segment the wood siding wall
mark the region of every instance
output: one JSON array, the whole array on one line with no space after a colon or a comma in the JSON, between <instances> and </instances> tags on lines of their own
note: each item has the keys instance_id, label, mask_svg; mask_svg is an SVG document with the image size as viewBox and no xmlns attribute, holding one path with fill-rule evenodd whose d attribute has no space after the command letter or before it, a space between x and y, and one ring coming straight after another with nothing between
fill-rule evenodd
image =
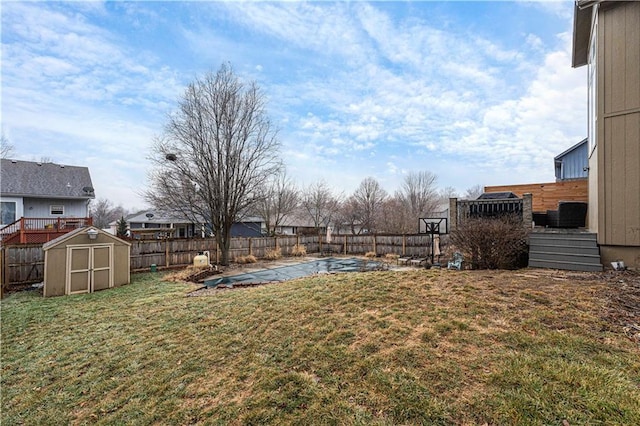
<instances>
[{"instance_id":1,"label":"wood siding wall","mask_svg":"<svg viewBox=\"0 0 640 426\"><path fill-rule=\"evenodd\" d=\"M24 197L24 217L31 217L45 218L50 217L84 217L88 216L88 207L87 200L46 199L39 199ZM60 215L50 215L50 205L64 206L64 214Z\"/></svg>"},{"instance_id":2,"label":"wood siding wall","mask_svg":"<svg viewBox=\"0 0 640 426\"><path fill-rule=\"evenodd\" d=\"M230 259L251 254L259 258L264 258L267 251L279 247L283 256L289 256L295 244L304 245L308 253L319 253L341 255L363 255L368 252L374 252L380 255L390 254L426 256L430 252L431 236L423 234L388 235L333 235L330 244L326 240L326 235L262 237L252 238L232 238ZM204 251L209 251L212 262L216 263L216 239L168 239L166 240L148 240L132 241L130 256L130 271L149 271L151 265L155 264L158 268L189 266L197 254ZM0 249L1 283L3 289L26 284L42 282L44 278L44 254L41 244L4 246ZM443 238L441 242L441 250L445 247L447 239Z\"/></svg>"},{"instance_id":3,"label":"wood siding wall","mask_svg":"<svg viewBox=\"0 0 640 426\"><path fill-rule=\"evenodd\" d=\"M598 83L598 104L597 108L598 124L597 153L598 171L597 178L598 195L598 240L599 244L622 246L640 246L640 2L620 2L613 6L601 9L598 18L598 56L597 61Z\"/></svg>"},{"instance_id":4,"label":"wood siding wall","mask_svg":"<svg viewBox=\"0 0 640 426\"><path fill-rule=\"evenodd\" d=\"M574 180L557 182L530 184L487 186L484 189L485 192L504 192L509 191L521 197L526 193L531 193L533 197L532 202L534 212L546 212L546 210L556 210L558 206L558 201L588 201L588 183L587 179Z\"/></svg>"}]
</instances>

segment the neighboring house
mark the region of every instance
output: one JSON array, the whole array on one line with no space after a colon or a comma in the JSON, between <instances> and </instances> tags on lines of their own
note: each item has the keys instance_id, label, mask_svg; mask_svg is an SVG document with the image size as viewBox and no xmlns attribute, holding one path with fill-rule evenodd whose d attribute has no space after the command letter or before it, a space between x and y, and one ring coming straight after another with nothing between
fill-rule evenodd
<instances>
[{"instance_id":1,"label":"neighboring house","mask_svg":"<svg viewBox=\"0 0 640 426\"><path fill-rule=\"evenodd\" d=\"M266 225L264 222L264 220L258 217L246 217L240 221L233 224L231 228L231 237L263 237L266 233Z\"/></svg>"},{"instance_id":2,"label":"neighboring house","mask_svg":"<svg viewBox=\"0 0 640 426\"><path fill-rule=\"evenodd\" d=\"M315 235L319 233L326 233L326 225L321 225L320 229L316 229L312 220L309 218L307 213L300 210L287 216L280 225L276 227L275 232L278 235Z\"/></svg>"},{"instance_id":3,"label":"neighboring house","mask_svg":"<svg viewBox=\"0 0 640 426\"><path fill-rule=\"evenodd\" d=\"M0 237L3 244L24 243L40 243L49 241L76 228L92 224L89 215L89 201L95 197L92 183L88 168L56 164L1 159L0 168Z\"/></svg>"},{"instance_id":4,"label":"neighboring house","mask_svg":"<svg viewBox=\"0 0 640 426\"><path fill-rule=\"evenodd\" d=\"M561 181L573 179L586 179L588 176L588 138L585 139L558 155L554 159L556 181Z\"/></svg>"},{"instance_id":5,"label":"neighboring house","mask_svg":"<svg viewBox=\"0 0 640 426\"><path fill-rule=\"evenodd\" d=\"M589 202L588 221L590 231L597 232L597 239L604 265L615 260L623 260L628 266L640 267L640 2L580 0L575 2L574 17L572 67L588 66L588 189Z\"/></svg>"},{"instance_id":6,"label":"neighboring house","mask_svg":"<svg viewBox=\"0 0 640 426\"><path fill-rule=\"evenodd\" d=\"M1 159L0 168L0 183L1 225L9 225L22 217L29 218L86 218L89 214L88 204L91 199L95 198L93 186L88 168L84 167L45 163Z\"/></svg>"},{"instance_id":7,"label":"neighboring house","mask_svg":"<svg viewBox=\"0 0 640 426\"><path fill-rule=\"evenodd\" d=\"M195 223L188 219L182 217L166 214L153 210L144 210L125 217L129 231L129 236L133 238L140 239L183 238L202 238L211 235L211 227L202 223ZM259 237L263 235L262 229L264 225L261 219L257 218L249 218L233 224L231 230L231 237ZM110 233L116 234L117 230L117 220L110 223Z\"/></svg>"},{"instance_id":8,"label":"neighboring house","mask_svg":"<svg viewBox=\"0 0 640 426\"><path fill-rule=\"evenodd\" d=\"M161 213L154 210L144 210L124 217L128 227L130 237L138 239L182 238L203 237L203 228L202 224L197 224L187 219L173 216ZM109 224L113 234L117 234L117 221L114 221Z\"/></svg>"}]
</instances>

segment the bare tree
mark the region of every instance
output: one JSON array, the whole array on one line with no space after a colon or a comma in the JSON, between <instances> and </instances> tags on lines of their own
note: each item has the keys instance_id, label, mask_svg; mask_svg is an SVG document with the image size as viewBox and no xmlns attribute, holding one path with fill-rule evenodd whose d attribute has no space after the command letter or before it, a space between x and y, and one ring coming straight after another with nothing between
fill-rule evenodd
<instances>
[{"instance_id":1,"label":"bare tree","mask_svg":"<svg viewBox=\"0 0 640 426\"><path fill-rule=\"evenodd\" d=\"M403 204L401 200L395 196L391 197L387 197L385 201L382 204L379 213L378 228L378 232L395 233L415 232L415 227L417 227L417 223L411 228L407 229L408 220L406 217L406 212Z\"/></svg>"},{"instance_id":2,"label":"bare tree","mask_svg":"<svg viewBox=\"0 0 640 426\"><path fill-rule=\"evenodd\" d=\"M377 220L382 204L388 196L387 192L382 188L377 180L371 177L366 177L360 184L353 194L355 200L357 211L362 228L370 232L376 232L377 228Z\"/></svg>"},{"instance_id":3,"label":"bare tree","mask_svg":"<svg viewBox=\"0 0 640 426\"><path fill-rule=\"evenodd\" d=\"M455 188L451 186L448 186L443 188L439 191L439 195L442 201L448 201L450 197L451 198L457 198L458 196L457 192Z\"/></svg>"},{"instance_id":4,"label":"bare tree","mask_svg":"<svg viewBox=\"0 0 640 426\"><path fill-rule=\"evenodd\" d=\"M325 181L319 181L308 186L303 192L301 199L301 206L303 211L309 218L318 231L322 228L331 224L338 209L340 202L339 197L335 196Z\"/></svg>"},{"instance_id":5,"label":"bare tree","mask_svg":"<svg viewBox=\"0 0 640 426\"><path fill-rule=\"evenodd\" d=\"M484 187L479 184L477 184L473 186L468 188L467 189L462 197L462 199L469 200L474 200L478 198L484 191Z\"/></svg>"},{"instance_id":6,"label":"bare tree","mask_svg":"<svg viewBox=\"0 0 640 426\"><path fill-rule=\"evenodd\" d=\"M230 65L224 63L216 73L211 72L189 84L179 103L179 109L169 117L162 136L157 138L150 158L155 167L150 176L151 187L146 192L146 200L159 210L182 215L195 223L210 224L221 251L221 264L228 265L232 224L253 207L260 195L260 190L281 167L276 133L266 113L265 98L255 82L244 83L234 73Z\"/></svg>"},{"instance_id":7,"label":"bare tree","mask_svg":"<svg viewBox=\"0 0 640 426\"><path fill-rule=\"evenodd\" d=\"M286 218L295 212L299 204L300 195L299 191L283 169L273 176L265 186L259 193L260 195L255 205L254 212L262 218L265 222L268 234L271 235L275 234L276 228L281 225Z\"/></svg>"},{"instance_id":8,"label":"bare tree","mask_svg":"<svg viewBox=\"0 0 640 426\"><path fill-rule=\"evenodd\" d=\"M419 218L437 209L439 199L436 186L437 182L437 176L429 171L421 171L419 172L410 172L405 178L401 186L400 190L396 192L396 197L400 200L405 212L403 227L403 232L417 232Z\"/></svg>"},{"instance_id":9,"label":"bare tree","mask_svg":"<svg viewBox=\"0 0 640 426\"><path fill-rule=\"evenodd\" d=\"M15 148L13 144L11 144L7 137L6 137L3 132L0 137L0 158L8 158L15 153Z\"/></svg>"},{"instance_id":10,"label":"bare tree","mask_svg":"<svg viewBox=\"0 0 640 426\"><path fill-rule=\"evenodd\" d=\"M359 207L357 201L353 195L341 203L334 218L336 228L335 228L338 233L343 233L346 227L346 232L354 235L359 234L362 232Z\"/></svg>"},{"instance_id":11,"label":"bare tree","mask_svg":"<svg viewBox=\"0 0 640 426\"><path fill-rule=\"evenodd\" d=\"M127 213L123 207L119 205L114 207L112 202L104 198L91 201L90 208L90 214L93 220L93 225L99 228L105 228L112 222L126 215Z\"/></svg>"}]
</instances>

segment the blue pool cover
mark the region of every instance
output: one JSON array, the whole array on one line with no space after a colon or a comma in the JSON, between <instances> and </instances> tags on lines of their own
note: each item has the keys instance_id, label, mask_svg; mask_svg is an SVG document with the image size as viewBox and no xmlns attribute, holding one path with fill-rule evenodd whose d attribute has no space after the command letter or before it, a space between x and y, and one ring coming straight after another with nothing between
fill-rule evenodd
<instances>
[{"instance_id":1,"label":"blue pool cover","mask_svg":"<svg viewBox=\"0 0 640 426\"><path fill-rule=\"evenodd\" d=\"M242 285L260 284L274 282L280 282L312 275L319 273L346 272L355 272L376 270L380 268L380 263L375 261L370 261L354 258L326 258L298 264L231 276L212 279L204 282L207 287L219 287L217 286L231 287L235 284Z\"/></svg>"}]
</instances>

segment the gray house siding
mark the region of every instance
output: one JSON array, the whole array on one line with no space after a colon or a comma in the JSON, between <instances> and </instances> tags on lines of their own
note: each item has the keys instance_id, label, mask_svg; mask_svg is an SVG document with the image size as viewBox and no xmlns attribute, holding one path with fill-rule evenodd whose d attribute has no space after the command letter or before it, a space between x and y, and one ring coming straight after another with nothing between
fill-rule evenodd
<instances>
[{"instance_id":1,"label":"gray house siding","mask_svg":"<svg viewBox=\"0 0 640 426\"><path fill-rule=\"evenodd\" d=\"M44 218L55 217L88 217L88 204L87 200L76 200L54 199L27 198L25 197L23 202L24 208L24 217ZM63 206L63 214L51 214L51 206Z\"/></svg>"},{"instance_id":2,"label":"gray house siding","mask_svg":"<svg viewBox=\"0 0 640 426\"><path fill-rule=\"evenodd\" d=\"M563 180L584 178L588 178L588 146L585 140L564 153L555 158L555 175L557 180Z\"/></svg>"},{"instance_id":3,"label":"gray house siding","mask_svg":"<svg viewBox=\"0 0 640 426\"><path fill-rule=\"evenodd\" d=\"M232 224L231 230L230 232L232 237L259 237L263 236L262 231L262 223L258 222L238 222Z\"/></svg>"}]
</instances>

